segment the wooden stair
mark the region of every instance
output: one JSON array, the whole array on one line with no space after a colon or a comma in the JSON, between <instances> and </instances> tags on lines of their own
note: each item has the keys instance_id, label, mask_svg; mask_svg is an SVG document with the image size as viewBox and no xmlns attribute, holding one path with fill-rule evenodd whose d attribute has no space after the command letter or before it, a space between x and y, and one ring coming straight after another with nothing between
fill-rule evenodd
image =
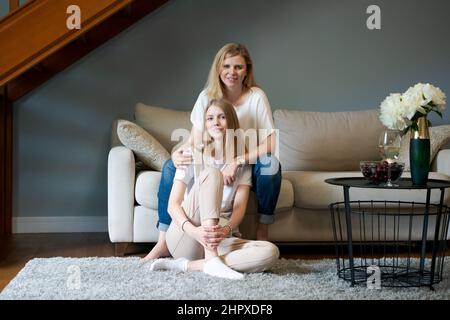
<instances>
[{"instance_id":1,"label":"wooden stair","mask_svg":"<svg viewBox=\"0 0 450 320\"><path fill-rule=\"evenodd\" d=\"M0 40L2 54L0 58L0 87L7 84L9 100L15 101L34 88L46 81L55 74L69 66L149 13L153 11L169 0L69 0L34 0L17 9L0 21ZM67 7L72 4L77 4L81 10L81 30L70 30L66 27Z\"/></svg>"},{"instance_id":2,"label":"wooden stair","mask_svg":"<svg viewBox=\"0 0 450 320\"><path fill-rule=\"evenodd\" d=\"M12 216L12 112L13 102L20 98L75 62L168 1L169 0L32 0L20 7L17 0L10 1L12 12L0 21L0 235L11 234ZM66 23L71 14L66 9L71 5L78 5L81 11L81 29L68 30Z\"/></svg>"}]
</instances>

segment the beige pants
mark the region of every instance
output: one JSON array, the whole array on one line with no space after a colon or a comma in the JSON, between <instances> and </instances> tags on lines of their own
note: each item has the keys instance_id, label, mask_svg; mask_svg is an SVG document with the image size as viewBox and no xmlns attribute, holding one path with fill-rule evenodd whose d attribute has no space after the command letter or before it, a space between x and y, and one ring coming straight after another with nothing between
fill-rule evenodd
<instances>
[{"instance_id":1,"label":"beige pants","mask_svg":"<svg viewBox=\"0 0 450 320\"><path fill-rule=\"evenodd\" d=\"M228 266L237 271L244 272L261 272L270 268L277 260L279 256L279 250L275 245L267 241L256 241L246 240L234 237L223 239L218 248L218 253L223 259ZM220 210L223 190L223 180L222 173L217 169L206 167L199 176L183 204L183 208L187 216L194 225L200 226L202 221L209 219L219 219ZM204 249L202 245L182 231L176 224L172 222L169 227L166 234L166 240L169 251L174 258L184 257L190 260L204 259Z\"/></svg>"}]
</instances>

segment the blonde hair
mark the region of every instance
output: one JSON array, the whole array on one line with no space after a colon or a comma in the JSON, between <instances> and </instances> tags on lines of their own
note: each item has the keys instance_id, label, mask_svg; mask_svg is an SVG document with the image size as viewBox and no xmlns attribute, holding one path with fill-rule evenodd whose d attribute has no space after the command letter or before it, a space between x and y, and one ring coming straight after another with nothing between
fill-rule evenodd
<instances>
[{"instance_id":1,"label":"blonde hair","mask_svg":"<svg viewBox=\"0 0 450 320\"><path fill-rule=\"evenodd\" d=\"M221 99L225 97L224 92L224 85L220 78L220 73L225 59L236 56L240 56L244 58L246 65L247 74L242 83L244 93L251 87L257 86L254 77L252 60L248 51L244 45L235 43L228 43L218 51L213 61L205 87L207 94L210 99Z\"/></svg>"},{"instance_id":2,"label":"blonde hair","mask_svg":"<svg viewBox=\"0 0 450 320\"><path fill-rule=\"evenodd\" d=\"M235 110L232 104L225 99L212 99L209 103L205 111L204 118L206 122L206 115L208 110L211 106L215 106L221 109L224 113L227 123L227 128L225 138L224 150L226 158L226 163L230 163L235 157L244 155L246 151L245 141L242 134L241 135L236 131L240 129L239 121ZM210 136L206 129L206 124L203 137L204 143L203 155L211 157L215 154L213 143L212 143L214 139Z\"/></svg>"}]
</instances>

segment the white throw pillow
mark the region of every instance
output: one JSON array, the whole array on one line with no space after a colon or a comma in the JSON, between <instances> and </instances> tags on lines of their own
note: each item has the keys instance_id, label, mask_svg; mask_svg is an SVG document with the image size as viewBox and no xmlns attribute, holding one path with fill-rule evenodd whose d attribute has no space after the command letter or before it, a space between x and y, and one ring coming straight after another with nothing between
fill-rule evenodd
<instances>
[{"instance_id":1,"label":"white throw pillow","mask_svg":"<svg viewBox=\"0 0 450 320\"><path fill-rule=\"evenodd\" d=\"M430 163L433 161L438 151L450 141L450 125L443 125L441 126L432 127L429 129L430 135ZM410 139L410 134L409 132L402 137L401 146L398 161L405 163L404 171L410 171L409 153Z\"/></svg>"},{"instance_id":2,"label":"white throw pillow","mask_svg":"<svg viewBox=\"0 0 450 320\"><path fill-rule=\"evenodd\" d=\"M138 159L151 168L161 172L164 162L170 158L170 155L166 149L151 135L145 130L136 124L126 120L119 120L117 127L117 135L122 144L133 151Z\"/></svg>"}]
</instances>

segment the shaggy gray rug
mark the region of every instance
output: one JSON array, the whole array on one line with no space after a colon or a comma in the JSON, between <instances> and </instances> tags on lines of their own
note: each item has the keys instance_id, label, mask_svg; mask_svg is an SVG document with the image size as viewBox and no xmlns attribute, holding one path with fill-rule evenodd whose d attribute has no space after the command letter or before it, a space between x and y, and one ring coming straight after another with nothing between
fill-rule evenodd
<instances>
[{"instance_id":1,"label":"shaggy gray rug","mask_svg":"<svg viewBox=\"0 0 450 320\"><path fill-rule=\"evenodd\" d=\"M54 258L37 258L30 261L25 266L0 294L0 300L17 299L148 299L171 300L175 299L200 300L208 299L221 300L261 300L334 299L391 299L413 299L418 300L441 299L450 299L450 271L448 265L450 257L446 258L444 280L435 286L435 292L426 287L418 288L393 288L369 289L363 286L350 287L349 283L337 278L335 260L302 260L280 259L270 272L258 274L247 274L242 281L225 280L208 276L200 272L184 273L169 271L149 271L149 263L140 266L137 257L119 258L68 258L56 257Z\"/></svg>"}]
</instances>

